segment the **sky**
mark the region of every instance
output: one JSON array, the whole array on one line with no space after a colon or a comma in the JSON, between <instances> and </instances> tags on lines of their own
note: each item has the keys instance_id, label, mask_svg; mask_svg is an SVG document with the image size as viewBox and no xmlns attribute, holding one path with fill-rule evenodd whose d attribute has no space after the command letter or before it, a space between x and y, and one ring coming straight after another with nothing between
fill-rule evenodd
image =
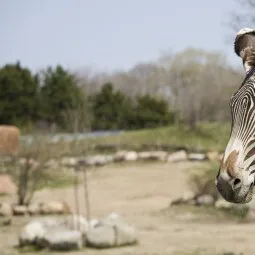
<instances>
[{"instance_id":1,"label":"sky","mask_svg":"<svg viewBox=\"0 0 255 255\"><path fill-rule=\"evenodd\" d=\"M0 66L20 60L21 64L35 70L59 64L70 69L79 69L90 67L95 70L106 71L111 71L130 68L140 62L154 61L165 52L175 53L191 47L223 52L231 64L238 65L242 62L234 53L231 30L227 25L230 13L236 8L235 0L216 0L212 1L204 0L78 0L0 0L0 29L3 33L0 39Z\"/></svg>"}]
</instances>

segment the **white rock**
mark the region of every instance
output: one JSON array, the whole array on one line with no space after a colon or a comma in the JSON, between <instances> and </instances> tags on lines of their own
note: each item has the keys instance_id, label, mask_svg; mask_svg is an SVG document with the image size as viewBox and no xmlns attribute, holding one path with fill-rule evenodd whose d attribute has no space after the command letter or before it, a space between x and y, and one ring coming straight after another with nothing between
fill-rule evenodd
<instances>
[{"instance_id":1,"label":"white rock","mask_svg":"<svg viewBox=\"0 0 255 255\"><path fill-rule=\"evenodd\" d=\"M214 205L215 201L213 197L210 195L204 194L206 195L203 195L199 196L196 200L197 205L207 206Z\"/></svg>"},{"instance_id":2,"label":"white rock","mask_svg":"<svg viewBox=\"0 0 255 255\"><path fill-rule=\"evenodd\" d=\"M133 151L129 151L125 154L124 159L126 161L136 161L138 159L138 155L137 152Z\"/></svg>"},{"instance_id":3,"label":"white rock","mask_svg":"<svg viewBox=\"0 0 255 255\"><path fill-rule=\"evenodd\" d=\"M65 202L59 201L49 201L41 204L41 213L44 214L66 214L71 212L70 208Z\"/></svg>"},{"instance_id":4,"label":"white rock","mask_svg":"<svg viewBox=\"0 0 255 255\"><path fill-rule=\"evenodd\" d=\"M63 157L61 160L60 165L61 163L61 166L71 167L75 167L77 163L77 159L73 157Z\"/></svg>"},{"instance_id":5,"label":"white rock","mask_svg":"<svg viewBox=\"0 0 255 255\"><path fill-rule=\"evenodd\" d=\"M113 160L113 156L111 155L96 155L92 156L88 156L86 159L86 164L90 166L102 166L112 162Z\"/></svg>"},{"instance_id":6,"label":"white rock","mask_svg":"<svg viewBox=\"0 0 255 255\"><path fill-rule=\"evenodd\" d=\"M43 236L36 242L38 242L38 246L48 248L52 250L65 251L75 250L79 250L83 247L84 241L83 235L80 231L64 229L59 228L61 229L52 229L45 232Z\"/></svg>"},{"instance_id":7,"label":"white rock","mask_svg":"<svg viewBox=\"0 0 255 255\"><path fill-rule=\"evenodd\" d=\"M40 214L40 205L38 204L30 204L27 208L28 213L31 215L36 215Z\"/></svg>"},{"instance_id":8,"label":"white rock","mask_svg":"<svg viewBox=\"0 0 255 255\"><path fill-rule=\"evenodd\" d=\"M170 162L175 162L186 161L188 158L187 154L185 150L181 150L170 154L167 158L167 161Z\"/></svg>"},{"instance_id":9,"label":"white rock","mask_svg":"<svg viewBox=\"0 0 255 255\"><path fill-rule=\"evenodd\" d=\"M191 153L189 154L188 155L188 159L191 160L198 161L202 161L207 159L206 154L200 153Z\"/></svg>"},{"instance_id":10,"label":"white rock","mask_svg":"<svg viewBox=\"0 0 255 255\"><path fill-rule=\"evenodd\" d=\"M87 232L86 240L87 246L97 248L107 248L115 246L116 242L115 231L113 227L114 226L100 224L100 225L89 229L88 234Z\"/></svg>"},{"instance_id":11,"label":"white rock","mask_svg":"<svg viewBox=\"0 0 255 255\"><path fill-rule=\"evenodd\" d=\"M35 244L37 238L41 238L44 234L46 230L42 223L38 221L34 221L29 223L22 229L22 230L19 237L19 242L20 246Z\"/></svg>"},{"instance_id":12,"label":"white rock","mask_svg":"<svg viewBox=\"0 0 255 255\"><path fill-rule=\"evenodd\" d=\"M122 151L115 152L117 153L114 155L114 161L119 162L124 161L125 160L125 156L127 152L127 151L122 150Z\"/></svg>"},{"instance_id":13,"label":"white rock","mask_svg":"<svg viewBox=\"0 0 255 255\"><path fill-rule=\"evenodd\" d=\"M89 229L88 233L87 234L87 242L88 246L99 248L104 248L118 246L126 245L130 245L136 243L137 240L135 230L132 226L130 226L122 220L118 214L114 213L112 213L103 220L98 223L99 224L94 227Z\"/></svg>"}]
</instances>

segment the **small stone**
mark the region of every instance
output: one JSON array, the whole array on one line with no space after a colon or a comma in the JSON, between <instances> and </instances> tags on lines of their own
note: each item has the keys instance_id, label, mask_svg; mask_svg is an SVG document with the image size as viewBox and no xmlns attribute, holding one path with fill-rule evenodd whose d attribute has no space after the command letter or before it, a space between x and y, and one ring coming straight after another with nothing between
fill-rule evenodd
<instances>
[{"instance_id":1,"label":"small stone","mask_svg":"<svg viewBox=\"0 0 255 255\"><path fill-rule=\"evenodd\" d=\"M210 195L204 194L206 195L203 195L199 196L196 200L196 204L200 206L209 206L214 205L215 201L213 197Z\"/></svg>"}]
</instances>

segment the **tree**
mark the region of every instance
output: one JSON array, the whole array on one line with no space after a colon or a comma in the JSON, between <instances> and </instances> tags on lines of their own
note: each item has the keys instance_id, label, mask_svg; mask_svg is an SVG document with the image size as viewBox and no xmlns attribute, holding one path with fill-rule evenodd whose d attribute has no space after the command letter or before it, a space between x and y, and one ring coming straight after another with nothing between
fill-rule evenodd
<instances>
[{"instance_id":1,"label":"tree","mask_svg":"<svg viewBox=\"0 0 255 255\"><path fill-rule=\"evenodd\" d=\"M18 61L16 64L10 64L6 65L0 69L0 123L3 124L27 125L32 121L37 120L39 107L38 102L38 78L31 73L29 69L22 67Z\"/></svg>"},{"instance_id":2,"label":"tree","mask_svg":"<svg viewBox=\"0 0 255 255\"><path fill-rule=\"evenodd\" d=\"M64 129L67 128L67 124L64 114L65 112L75 110L79 108L83 103L84 98L83 93L80 88L76 85L76 81L75 76L70 73L66 70L61 67L62 66L58 66L54 69L50 68L43 72L42 77L42 85L40 92L40 98L42 106L41 113L41 117L46 120L53 124L54 122L58 126ZM80 109L81 112L86 109Z\"/></svg>"},{"instance_id":3,"label":"tree","mask_svg":"<svg viewBox=\"0 0 255 255\"><path fill-rule=\"evenodd\" d=\"M135 108L134 107L136 128L151 128L168 124L173 123L174 117L173 113L170 112L168 103L164 100L155 98L149 95L144 95L142 96L138 96L137 100L137 104Z\"/></svg>"},{"instance_id":4,"label":"tree","mask_svg":"<svg viewBox=\"0 0 255 255\"><path fill-rule=\"evenodd\" d=\"M114 130L118 129L123 128L127 125L127 121L126 117L132 111L130 101L125 95L118 91L114 92L112 83L107 83L103 85L103 86L100 92L92 96L91 98L93 106L93 113L94 117L93 128L95 130Z\"/></svg>"}]
</instances>

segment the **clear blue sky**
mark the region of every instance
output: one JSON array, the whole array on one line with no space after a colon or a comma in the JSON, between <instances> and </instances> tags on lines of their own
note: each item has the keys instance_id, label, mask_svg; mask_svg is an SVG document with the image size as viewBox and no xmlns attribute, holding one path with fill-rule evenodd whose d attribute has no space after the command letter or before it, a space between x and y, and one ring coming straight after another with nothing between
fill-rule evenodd
<instances>
[{"instance_id":1,"label":"clear blue sky","mask_svg":"<svg viewBox=\"0 0 255 255\"><path fill-rule=\"evenodd\" d=\"M238 65L241 61L233 54L233 46L231 42L226 43L226 38L230 31L226 24L229 13L234 10L236 6L234 0L217 0L211 1L205 0L81 0L0 0L0 28L2 35L0 39L0 65L13 62L19 59L21 63L35 70L60 63L65 67L75 69L90 66L94 69L103 70L126 69L138 62L154 60L164 51L176 52L191 46L204 49L223 51L234 65Z\"/></svg>"}]
</instances>

